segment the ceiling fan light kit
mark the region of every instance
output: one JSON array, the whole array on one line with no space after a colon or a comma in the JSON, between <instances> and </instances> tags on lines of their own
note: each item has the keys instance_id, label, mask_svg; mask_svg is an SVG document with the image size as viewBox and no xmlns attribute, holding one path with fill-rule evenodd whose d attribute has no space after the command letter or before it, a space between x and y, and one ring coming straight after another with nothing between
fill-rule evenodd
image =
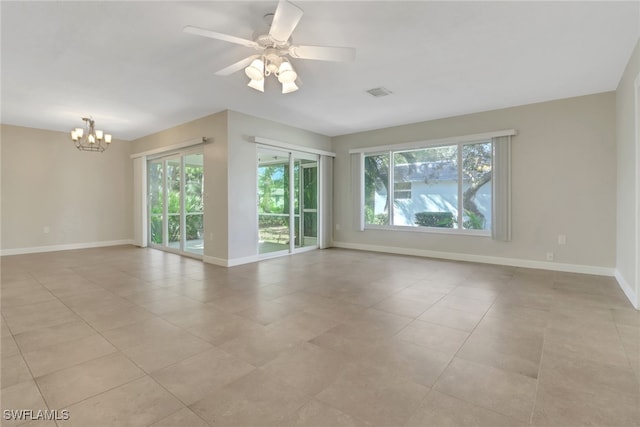
<instances>
[{"instance_id":1,"label":"ceiling fan light kit","mask_svg":"<svg viewBox=\"0 0 640 427\"><path fill-rule=\"evenodd\" d=\"M226 34L191 26L184 27L183 32L224 41L255 49L259 54L250 56L214 73L220 76L227 76L243 69L250 80L248 86L264 93L264 79L273 74L282 85L282 94L294 92L300 89L295 82L298 76L287 56L293 58L343 62L355 59L355 49L347 47L339 47L292 45L291 36L303 14L302 9L286 0L280 0L273 17L269 33L258 35L253 41Z\"/></svg>"},{"instance_id":2,"label":"ceiling fan light kit","mask_svg":"<svg viewBox=\"0 0 640 427\"><path fill-rule=\"evenodd\" d=\"M248 86L259 91L264 92L264 78L274 74L282 85L282 93L289 93L298 90L298 86L294 83L297 78L297 74L290 63L286 59L271 53L260 58L252 60L251 64L245 68L245 73L250 80Z\"/></svg>"}]
</instances>

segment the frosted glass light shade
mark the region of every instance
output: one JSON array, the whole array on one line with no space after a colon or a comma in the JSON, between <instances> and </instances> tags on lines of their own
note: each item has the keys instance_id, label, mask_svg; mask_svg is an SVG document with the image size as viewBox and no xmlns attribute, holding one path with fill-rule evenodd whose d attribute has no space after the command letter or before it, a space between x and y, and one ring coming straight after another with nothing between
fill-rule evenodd
<instances>
[{"instance_id":1,"label":"frosted glass light shade","mask_svg":"<svg viewBox=\"0 0 640 427\"><path fill-rule=\"evenodd\" d=\"M259 59L255 59L249 66L245 68L245 72L248 77L252 80L260 81L264 79L264 62Z\"/></svg>"},{"instance_id":2,"label":"frosted glass light shade","mask_svg":"<svg viewBox=\"0 0 640 427\"><path fill-rule=\"evenodd\" d=\"M100 140L103 138L103 131L101 130L97 130L95 131L96 137L99 141Z\"/></svg>"},{"instance_id":3,"label":"frosted glass light shade","mask_svg":"<svg viewBox=\"0 0 640 427\"><path fill-rule=\"evenodd\" d=\"M285 94L297 91L299 88L295 83L295 82L291 81L293 82L283 83L282 86L282 93Z\"/></svg>"},{"instance_id":4,"label":"frosted glass light shade","mask_svg":"<svg viewBox=\"0 0 640 427\"><path fill-rule=\"evenodd\" d=\"M282 84L294 82L297 77L297 73L293 69L290 63L285 61L281 64L279 68L278 79Z\"/></svg>"},{"instance_id":5,"label":"frosted glass light shade","mask_svg":"<svg viewBox=\"0 0 640 427\"><path fill-rule=\"evenodd\" d=\"M264 92L264 78L260 80L251 80L248 84L248 86L261 92Z\"/></svg>"},{"instance_id":6,"label":"frosted glass light shade","mask_svg":"<svg viewBox=\"0 0 640 427\"><path fill-rule=\"evenodd\" d=\"M110 144L112 139L112 135L110 134L105 134L104 137L105 142L108 144Z\"/></svg>"}]
</instances>

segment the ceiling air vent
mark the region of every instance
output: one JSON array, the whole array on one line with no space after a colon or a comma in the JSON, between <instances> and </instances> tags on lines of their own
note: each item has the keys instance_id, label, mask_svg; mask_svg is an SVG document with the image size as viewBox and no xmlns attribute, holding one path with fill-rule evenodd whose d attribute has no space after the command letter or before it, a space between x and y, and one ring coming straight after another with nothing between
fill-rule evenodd
<instances>
[{"instance_id":1,"label":"ceiling air vent","mask_svg":"<svg viewBox=\"0 0 640 427\"><path fill-rule=\"evenodd\" d=\"M377 87L379 88L375 88L368 90L366 92L375 97L381 97L389 95L393 92L383 87Z\"/></svg>"}]
</instances>

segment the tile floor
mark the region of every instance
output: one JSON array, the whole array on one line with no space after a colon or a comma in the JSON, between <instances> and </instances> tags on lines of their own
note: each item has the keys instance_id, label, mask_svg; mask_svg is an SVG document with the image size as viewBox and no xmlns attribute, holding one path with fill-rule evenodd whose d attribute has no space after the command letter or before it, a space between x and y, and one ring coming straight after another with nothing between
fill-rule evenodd
<instances>
[{"instance_id":1,"label":"tile floor","mask_svg":"<svg viewBox=\"0 0 640 427\"><path fill-rule=\"evenodd\" d=\"M1 385L2 409L68 410L70 419L56 422L61 426L457 426L640 426L640 312L634 311L612 278L330 249L226 269L155 250L121 247L2 257L2 342ZM35 421L26 426L55 426L55 422ZM2 425L18 425L22 422L3 420Z\"/></svg>"}]
</instances>

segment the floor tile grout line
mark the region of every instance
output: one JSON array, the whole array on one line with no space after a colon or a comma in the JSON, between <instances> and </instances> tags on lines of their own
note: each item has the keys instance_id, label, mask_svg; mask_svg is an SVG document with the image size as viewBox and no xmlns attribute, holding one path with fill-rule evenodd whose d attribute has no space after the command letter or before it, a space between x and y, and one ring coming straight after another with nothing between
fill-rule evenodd
<instances>
[{"instance_id":1,"label":"floor tile grout line","mask_svg":"<svg viewBox=\"0 0 640 427\"><path fill-rule=\"evenodd\" d=\"M114 389L125 385L144 377L148 377L155 383L183 405L185 408L189 408L185 403L159 383L157 381L150 373L146 371L140 366L121 350L116 347L104 335L98 330L90 324L75 311L56 296L54 295L59 301L62 304L82 319L83 323L84 322L99 335L117 349L115 353L119 353L128 360L139 369L144 374L131 380L108 389L96 394L86 397L86 398L76 402L74 402L66 406L72 406L79 403L92 398L103 394ZM25 363L30 371L31 376L32 374L32 379L36 386L43 400L49 409L49 405L36 380L28 365L25 359ZM62 370L74 367L86 362L96 360L102 357L108 356L108 355L104 355L93 359L73 365L73 366L65 368L55 371L56 372L62 371ZM92 282L95 284L117 296L117 295L95 282ZM156 314L150 313L155 317L157 317L164 321L167 321ZM187 334L192 335L191 333L176 325L173 325L180 328L184 330ZM126 327L130 325L122 325ZM141 322L133 322L136 323L143 323ZM196 337L200 340L202 338ZM22 350L18 347L19 351ZM112 329L117 329L116 327ZM201 354L201 352L197 354ZM49 375L50 373L46 374ZM23 358L24 361L24 355Z\"/></svg>"},{"instance_id":2,"label":"floor tile grout line","mask_svg":"<svg viewBox=\"0 0 640 427\"><path fill-rule=\"evenodd\" d=\"M624 344L618 323L617 323L614 318L613 323L615 326L617 335L625 354L626 360L627 358L628 367L633 371L635 371L633 367L632 361L630 357L629 358L629 353L625 347ZM610 309L613 319L613 309ZM635 378L640 378L637 373ZM639 391L640 389L640 383L639 385ZM638 328L639 330L640 332L640 328Z\"/></svg>"},{"instance_id":3,"label":"floor tile grout line","mask_svg":"<svg viewBox=\"0 0 640 427\"><path fill-rule=\"evenodd\" d=\"M445 369L444 368L435 380L434 380L432 388L435 387L438 382L444 373L449 367L460 351L475 331L479 325L486 316L488 312L495 303L495 301L487 310L483 315L481 319L477 322L473 329L468 333L468 335L463 342L458 348L451 358Z\"/></svg>"},{"instance_id":4,"label":"floor tile grout line","mask_svg":"<svg viewBox=\"0 0 640 427\"><path fill-rule=\"evenodd\" d=\"M545 321L545 326L543 334L543 340L542 347L540 353L540 358L536 380L536 385L533 402L531 409L529 420L529 424L533 426L533 421L536 409L538 402L538 391L539 393L541 375L545 352L544 353L545 346L547 342L547 324Z\"/></svg>"},{"instance_id":5,"label":"floor tile grout line","mask_svg":"<svg viewBox=\"0 0 640 427\"><path fill-rule=\"evenodd\" d=\"M478 326L487 315L487 314L495 304L496 302L495 300L481 318L462 344L460 346L447 365L441 372L435 380L432 385L431 390L437 391L478 407L488 410L515 420L516 419L506 414L501 413L494 410L470 401L466 399L456 396L452 396L449 394L436 389L435 387L446 370L449 368L459 352L464 346ZM538 378L536 378L536 389L537 391ZM530 421L533 414L533 409L530 414ZM488 366L483 363L477 362L473 362L483 365ZM533 405L535 405L535 395Z\"/></svg>"},{"instance_id":6,"label":"floor tile grout line","mask_svg":"<svg viewBox=\"0 0 640 427\"><path fill-rule=\"evenodd\" d=\"M78 366L84 363L96 360L111 355L115 353L119 353L139 369L144 374L136 378L137 379L147 376L151 377L148 373L132 360L121 350L114 345L98 330L83 318L70 307L57 297L56 297L62 305L63 305L77 316L90 328L116 349L116 351L108 354L99 356L83 362L78 363L72 366L60 369L46 374L48 375ZM25 363L30 370L33 380L36 385L41 396L47 406L49 405L37 381L23 356ZM73 403L67 406L71 406L82 401L101 394L105 392L129 383L136 380L135 379L88 397L78 402ZM21 350L18 345L19 350Z\"/></svg>"},{"instance_id":7,"label":"floor tile grout line","mask_svg":"<svg viewBox=\"0 0 640 427\"><path fill-rule=\"evenodd\" d=\"M81 315L57 296L53 295L57 300L68 309L74 313L80 319L104 339L117 349L118 351L122 352L122 350L116 346L105 336L101 333L107 331L119 328L119 327L103 330L102 332L97 329L91 324ZM145 308L127 299L128 302L130 302L135 306L147 312L152 316L171 324L176 327L182 330L187 334L195 338L208 342L200 337L181 327L170 322L159 315L151 312ZM99 283L82 276L85 279L117 297L125 299L125 298L116 294L112 291ZM139 323L143 323L146 321L150 321L151 319L144 320L121 326L122 327L127 327ZM213 344L209 342L209 344Z\"/></svg>"},{"instance_id":8,"label":"floor tile grout line","mask_svg":"<svg viewBox=\"0 0 640 427\"><path fill-rule=\"evenodd\" d=\"M183 408L182 408L177 411L176 412L185 408L189 410L201 419L208 425L211 425L205 420L201 418L198 414L191 410L191 408L177 396L169 390L162 384L155 379L150 373L146 373L146 377L147 376L157 385L179 402L183 405ZM157 420L150 424L151 425L161 420ZM169 417L169 416L174 414L175 412L166 417L165 418ZM252 372L254 371L249 371Z\"/></svg>"},{"instance_id":9,"label":"floor tile grout line","mask_svg":"<svg viewBox=\"0 0 640 427\"><path fill-rule=\"evenodd\" d=\"M11 330L10 326L7 324L5 319L5 324L10 331L12 339L13 339L16 346L24 363L28 370L31 376L31 380L34 384L42 400L45 404L48 410L51 410L51 406L47 400L40 386L36 380L36 378L33 374L32 370L23 354L22 350L18 344L15 340L15 336ZM36 278L32 276L35 281L42 285ZM59 424L55 421L56 425ZM30 275L32 273L27 273ZM2 317L4 318L4 314Z\"/></svg>"},{"instance_id":10,"label":"floor tile grout line","mask_svg":"<svg viewBox=\"0 0 640 427\"><path fill-rule=\"evenodd\" d=\"M497 411L494 409L483 406L478 404L479 403L469 401L458 396L456 396L444 391L431 389L433 390L431 391L443 394L449 397L466 403L467 404L485 411L488 411L501 417L504 417L515 422L521 423L521 421L514 417Z\"/></svg>"},{"instance_id":11,"label":"floor tile grout line","mask_svg":"<svg viewBox=\"0 0 640 427\"><path fill-rule=\"evenodd\" d=\"M50 405L42 392L40 386L36 380L36 377L34 377L33 373L31 368L24 357L22 350L18 345L16 342L16 346L21 357L31 376L31 381L33 382L37 389L39 394L46 406L49 410L51 409ZM15 339L13 334L11 335L15 343Z\"/></svg>"},{"instance_id":12,"label":"floor tile grout line","mask_svg":"<svg viewBox=\"0 0 640 427\"><path fill-rule=\"evenodd\" d=\"M143 372L143 374L129 380L125 382L114 386L95 394L88 396L77 401L71 403L65 406L65 410L73 406L81 403L116 389L127 385L144 378L149 375ZM72 415L71 412L70 410L70 415Z\"/></svg>"}]
</instances>

